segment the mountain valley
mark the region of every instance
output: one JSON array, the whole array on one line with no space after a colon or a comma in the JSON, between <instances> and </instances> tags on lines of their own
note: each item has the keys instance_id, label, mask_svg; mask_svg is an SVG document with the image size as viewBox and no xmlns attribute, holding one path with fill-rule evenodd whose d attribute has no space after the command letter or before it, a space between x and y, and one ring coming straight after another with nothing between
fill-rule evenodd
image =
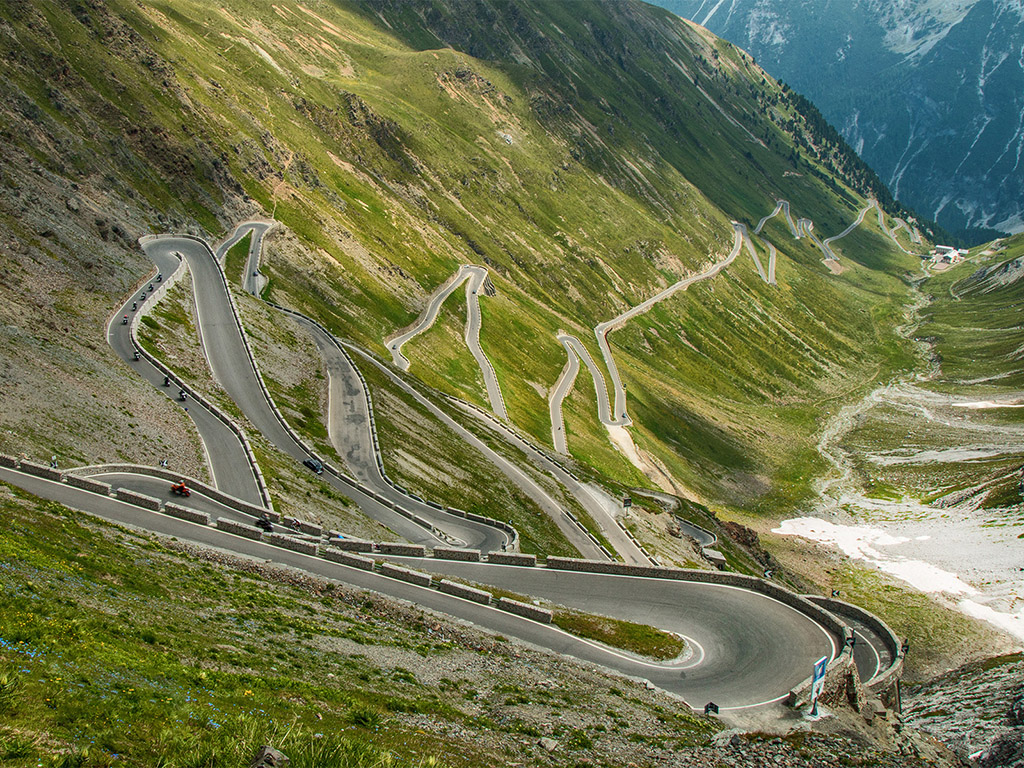
<instances>
[{"instance_id":1,"label":"mountain valley","mask_svg":"<svg viewBox=\"0 0 1024 768\"><path fill-rule=\"evenodd\" d=\"M1021 523L1020 330L1021 235L974 248L946 270L927 259L937 234L899 203L808 102L774 80L746 52L663 10L637 3L455 0L203 4L189 0L74 0L0 7L4 100L0 108L1 452L24 467L51 457L63 485L149 471L141 493L180 474L201 503L227 479L202 415L241 436L235 449L254 475L231 503L264 510L265 538L320 550L346 540L434 550L435 566L377 548L355 568L434 570L433 587L493 591L486 599L555 611L588 609L476 578L448 576L438 551L458 560L534 557L538 582L566 557L600 561L601 567L684 568L704 579L742 577L794 595L840 593L889 625L913 652L889 651L908 682L925 686L936 674L1019 648L1023 598L1013 566ZM800 686L775 686L772 700L723 701L721 719L699 716L661 685L598 663L549 655L550 646L472 619L359 589L323 571L154 529L99 511L106 523L5 474L0 660L0 762L100 766L125 753L130 764L210 764L218 753L243 763L261 739L275 737L297 765L656 764L853 762L956 765L959 758L916 727L902 732L889 693L854 675L850 696L830 691L832 717L809 725L778 701ZM931 594L878 559L869 566L784 525L807 516L897 530L918 547L894 560L921 559L971 583L972 614L952 590ZM224 322L201 295L208 274L224 280ZM927 534L986 547L984 568ZM210 359L225 333L237 333L243 357ZM241 398L234 374L258 382L266 402ZM255 540L249 516L210 524ZM685 635L678 664L699 663L703 644ZM822 630L838 659L844 635ZM199 721L193 699L210 705Z\"/></svg>"}]
</instances>

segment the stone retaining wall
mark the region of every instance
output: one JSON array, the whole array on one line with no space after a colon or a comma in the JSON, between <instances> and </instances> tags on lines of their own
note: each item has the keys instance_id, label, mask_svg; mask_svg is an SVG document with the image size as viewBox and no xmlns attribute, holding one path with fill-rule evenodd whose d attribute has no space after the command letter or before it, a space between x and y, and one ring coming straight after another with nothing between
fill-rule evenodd
<instances>
[{"instance_id":1,"label":"stone retaining wall","mask_svg":"<svg viewBox=\"0 0 1024 768\"><path fill-rule=\"evenodd\" d=\"M818 701L834 703L846 696L851 683L855 689L860 683L852 653L848 647L844 647L841 653L829 663L826 671L824 684ZM804 707L811 704L810 695L813 678L809 677L790 691L786 703L793 707Z\"/></svg>"},{"instance_id":2,"label":"stone retaining wall","mask_svg":"<svg viewBox=\"0 0 1024 768\"><path fill-rule=\"evenodd\" d=\"M18 460L16 457L0 454L0 467L4 467L12 469L18 469Z\"/></svg>"},{"instance_id":3,"label":"stone retaining wall","mask_svg":"<svg viewBox=\"0 0 1024 768\"><path fill-rule=\"evenodd\" d=\"M323 526L299 520L298 523L299 530L309 535L316 536L323 536Z\"/></svg>"},{"instance_id":4,"label":"stone retaining wall","mask_svg":"<svg viewBox=\"0 0 1024 768\"><path fill-rule=\"evenodd\" d=\"M318 554L318 545L314 543L298 540L289 536L274 533L270 533L265 536L263 540L274 545L294 551L315 556Z\"/></svg>"},{"instance_id":5,"label":"stone retaining wall","mask_svg":"<svg viewBox=\"0 0 1024 768\"><path fill-rule=\"evenodd\" d=\"M20 470L24 473L55 481L60 482L62 478L62 471L51 468L47 465L40 464L26 460L20 460Z\"/></svg>"},{"instance_id":6,"label":"stone retaining wall","mask_svg":"<svg viewBox=\"0 0 1024 768\"><path fill-rule=\"evenodd\" d=\"M497 607L502 610L536 621L550 624L553 620L553 612L548 609L514 600L504 597L500 597L497 602Z\"/></svg>"},{"instance_id":7,"label":"stone retaining wall","mask_svg":"<svg viewBox=\"0 0 1024 768\"><path fill-rule=\"evenodd\" d=\"M441 592L463 598L486 605L490 605L492 597L491 593L444 579L440 581L439 588Z\"/></svg>"},{"instance_id":8,"label":"stone retaining wall","mask_svg":"<svg viewBox=\"0 0 1024 768\"><path fill-rule=\"evenodd\" d=\"M112 489L111 485L104 482L93 480L90 478L82 477L70 474L65 475L67 485L84 490L104 495L109 495Z\"/></svg>"},{"instance_id":9,"label":"stone retaining wall","mask_svg":"<svg viewBox=\"0 0 1024 768\"><path fill-rule=\"evenodd\" d=\"M418 525L432 532L437 530L435 526L428 520L418 515L412 514L408 517Z\"/></svg>"},{"instance_id":10,"label":"stone retaining wall","mask_svg":"<svg viewBox=\"0 0 1024 768\"><path fill-rule=\"evenodd\" d=\"M487 556L487 562L493 564L512 565L519 566L534 567L537 563L537 555L503 552L490 552Z\"/></svg>"},{"instance_id":11,"label":"stone retaining wall","mask_svg":"<svg viewBox=\"0 0 1024 768\"><path fill-rule=\"evenodd\" d=\"M334 562L367 571L372 571L374 566L374 560L342 551L334 551L324 548L320 552L320 556L325 559Z\"/></svg>"},{"instance_id":12,"label":"stone retaining wall","mask_svg":"<svg viewBox=\"0 0 1024 768\"><path fill-rule=\"evenodd\" d=\"M374 547L373 542L362 540L345 538L347 539L332 539L329 543L331 546L341 550L353 552L372 552Z\"/></svg>"},{"instance_id":13,"label":"stone retaining wall","mask_svg":"<svg viewBox=\"0 0 1024 768\"><path fill-rule=\"evenodd\" d=\"M216 520L216 527L221 530L255 540L260 540L262 537L262 531L255 527L239 522L223 518Z\"/></svg>"},{"instance_id":14,"label":"stone retaining wall","mask_svg":"<svg viewBox=\"0 0 1024 768\"><path fill-rule=\"evenodd\" d=\"M183 507L179 505L171 503L167 503L164 507L164 513L171 516L191 522L209 526L211 522L210 517L207 513Z\"/></svg>"},{"instance_id":15,"label":"stone retaining wall","mask_svg":"<svg viewBox=\"0 0 1024 768\"><path fill-rule=\"evenodd\" d=\"M812 602L838 615L850 615L870 627L884 642L892 659L891 665L865 684L868 690L883 696L893 688L902 675L904 659L901 650L901 643L895 632L876 616L857 605L821 596L808 596Z\"/></svg>"},{"instance_id":16,"label":"stone retaining wall","mask_svg":"<svg viewBox=\"0 0 1024 768\"><path fill-rule=\"evenodd\" d=\"M437 559L471 562L480 562L481 558L481 552L477 549L464 549L435 547L433 550L433 557Z\"/></svg>"},{"instance_id":17,"label":"stone retaining wall","mask_svg":"<svg viewBox=\"0 0 1024 768\"><path fill-rule=\"evenodd\" d=\"M549 556L546 561L549 568L563 570L666 579L733 586L767 595L809 616L838 637L842 637L846 626L832 614L803 597L764 579L739 574L714 571L688 570L654 566L642 566L619 563Z\"/></svg>"},{"instance_id":18,"label":"stone retaining wall","mask_svg":"<svg viewBox=\"0 0 1024 768\"><path fill-rule=\"evenodd\" d=\"M385 576L412 583L424 587L430 587L432 580L431 575L404 568L388 563L380 563L380 573Z\"/></svg>"},{"instance_id":19,"label":"stone retaining wall","mask_svg":"<svg viewBox=\"0 0 1024 768\"><path fill-rule=\"evenodd\" d=\"M379 553L399 556L422 557L426 557L426 548L422 545L417 545L394 542L385 542L376 544L376 548Z\"/></svg>"},{"instance_id":20,"label":"stone retaining wall","mask_svg":"<svg viewBox=\"0 0 1024 768\"><path fill-rule=\"evenodd\" d=\"M115 492L116 499L153 511L159 511L162 503L160 499L139 493L123 488L118 488Z\"/></svg>"}]
</instances>

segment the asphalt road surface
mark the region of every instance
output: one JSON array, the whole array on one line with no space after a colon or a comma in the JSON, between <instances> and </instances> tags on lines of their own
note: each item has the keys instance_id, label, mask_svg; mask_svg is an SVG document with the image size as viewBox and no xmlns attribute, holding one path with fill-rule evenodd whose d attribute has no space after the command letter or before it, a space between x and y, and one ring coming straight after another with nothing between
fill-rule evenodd
<instances>
[{"instance_id":1,"label":"asphalt road surface","mask_svg":"<svg viewBox=\"0 0 1024 768\"><path fill-rule=\"evenodd\" d=\"M591 374L598 403L598 418L604 424L610 426L626 426L632 423L626 407L626 392L621 380L607 337L610 332L620 327L632 318L649 310L652 306L694 283L714 277L735 259L747 238L745 225L733 221L734 233L734 243L729 255L704 271L680 280L657 294L608 321L598 324L593 330L611 380L614 399L614 410L610 406L610 400L604 378L592 357L576 336L560 333L557 338L566 349L569 360L549 396L549 410L552 421L552 439L556 449L562 453L567 453L564 421L562 417L562 402L573 384L579 369L579 359L584 362Z\"/></svg>"},{"instance_id":2,"label":"asphalt road surface","mask_svg":"<svg viewBox=\"0 0 1024 768\"><path fill-rule=\"evenodd\" d=\"M146 284L144 290L133 294L115 313L107 329L107 339L114 352L140 376L172 398L183 408L188 408L188 415L196 426L203 446L214 487L237 498L259 505L264 503L250 462L237 435L219 418L199 403L190 398L185 401L178 400L179 387L172 382L171 386L164 387L165 374L145 359L134 360L135 348L131 338L130 326L120 322L126 314L130 320L137 311L131 309L133 303L138 304L142 294L147 296L142 303L153 300ZM159 246L160 240L151 240L142 246L155 265L156 271L167 281L179 267L181 260L173 247ZM155 282L155 274L153 284L160 285L163 281Z\"/></svg>"},{"instance_id":3,"label":"asphalt road surface","mask_svg":"<svg viewBox=\"0 0 1024 768\"><path fill-rule=\"evenodd\" d=\"M423 588L142 509L104 496L1 468L0 478L42 496L121 524L284 565L398 598L465 620L483 628L631 676L640 677L698 707L712 699L726 711L764 706L780 701L792 686L806 678L816 658L836 656L840 641L803 614L759 593L724 586L480 564L415 560L408 564L550 599L565 605L650 624L687 637L690 653L675 663L654 663L572 636L550 625L539 624L490 607Z\"/></svg>"},{"instance_id":4,"label":"asphalt road surface","mask_svg":"<svg viewBox=\"0 0 1024 768\"><path fill-rule=\"evenodd\" d=\"M789 689L806 678L815 659L836 656L840 641L806 615L760 593L720 585L446 561L410 560L413 566L543 598L581 609L656 626L687 637L689 652L681 659L661 665L568 635L558 629L464 600L135 507L115 499L0 468L0 477L40 495L123 524L291 566L422 605L533 644L630 675L642 677L696 705L712 699L724 710L766 706L783 698ZM251 421L276 446L299 462L308 455L275 415L255 371L217 259L205 244L189 238L161 238L148 241L144 248L162 273L169 276L179 267L179 254L192 271L201 341L215 377ZM236 436L203 408L193 402L189 413L197 424L219 489L259 505L252 467L231 465L245 455ZM694 282L712 277L735 259L748 235L742 224L734 223L735 243L729 257L594 329L614 382L616 410L625 413L625 396L606 342L608 333L660 300ZM356 488L325 472L324 478L406 539L432 546L448 540L408 520ZM345 390L339 401L359 402L352 364L337 340L309 324L333 376ZM163 386L163 373L143 360L135 361L129 326L119 322L139 296L132 296L111 320L107 340L122 358L156 386ZM891 662L883 642L866 626L844 616L862 641L854 648L857 665L866 680ZM259 246L270 222L247 222L219 248L220 256L247 231L253 231L245 284L255 290ZM497 548L496 529L449 516L462 543L485 550ZM98 479L166 500L169 483L144 475L106 474ZM187 503L214 516L252 522L247 518L196 492ZM372 435L361 435L360 471L373 479ZM466 440L479 440L432 405ZM351 421L367 427L368 414L358 412ZM870 205L850 228L825 243L845 235L864 219ZM532 460L541 465L548 459L534 449ZM243 493L224 487L235 481ZM801 219L800 226L810 235L810 226ZM332 411L331 422L346 415ZM602 377L606 412L610 410ZM445 515L424 504L424 511Z\"/></svg>"},{"instance_id":5,"label":"asphalt road surface","mask_svg":"<svg viewBox=\"0 0 1024 768\"><path fill-rule=\"evenodd\" d=\"M479 292L487 282L488 272L485 267L473 265L462 265L455 275L433 292L426 306L411 329L395 337L385 339L385 344L390 350L394 365L404 372L408 370L410 362L401 351L403 346L416 336L426 331L435 323L444 302L462 283L466 283L467 316L464 333L464 339L481 372L492 411L502 420L507 420L508 416L494 369L481 347L479 337L482 322L479 304Z\"/></svg>"}]
</instances>

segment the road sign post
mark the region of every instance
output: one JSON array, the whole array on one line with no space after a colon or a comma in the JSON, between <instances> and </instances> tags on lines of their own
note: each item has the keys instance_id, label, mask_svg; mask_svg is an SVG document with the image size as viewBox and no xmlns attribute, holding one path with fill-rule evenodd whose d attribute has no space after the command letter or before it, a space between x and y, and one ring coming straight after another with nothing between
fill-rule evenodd
<instances>
[{"instance_id":1,"label":"road sign post","mask_svg":"<svg viewBox=\"0 0 1024 768\"><path fill-rule=\"evenodd\" d=\"M812 709L810 714L813 718L818 716L817 701L824 687L826 669L828 661L827 657L823 657L815 663L812 678L811 694L812 704Z\"/></svg>"}]
</instances>

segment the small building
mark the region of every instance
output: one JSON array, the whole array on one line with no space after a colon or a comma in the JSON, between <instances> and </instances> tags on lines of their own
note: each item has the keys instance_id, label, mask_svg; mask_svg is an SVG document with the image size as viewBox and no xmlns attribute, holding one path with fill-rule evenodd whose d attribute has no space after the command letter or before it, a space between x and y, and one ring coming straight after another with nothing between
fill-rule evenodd
<instances>
[{"instance_id":1,"label":"small building","mask_svg":"<svg viewBox=\"0 0 1024 768\"><path fill-rule=\"evenodd\" d=\"M929 255L934 264L958 264L968 252L966 249L958 249L951 246L943 245L936 245Z\"/></svg>"}]
</instances>

